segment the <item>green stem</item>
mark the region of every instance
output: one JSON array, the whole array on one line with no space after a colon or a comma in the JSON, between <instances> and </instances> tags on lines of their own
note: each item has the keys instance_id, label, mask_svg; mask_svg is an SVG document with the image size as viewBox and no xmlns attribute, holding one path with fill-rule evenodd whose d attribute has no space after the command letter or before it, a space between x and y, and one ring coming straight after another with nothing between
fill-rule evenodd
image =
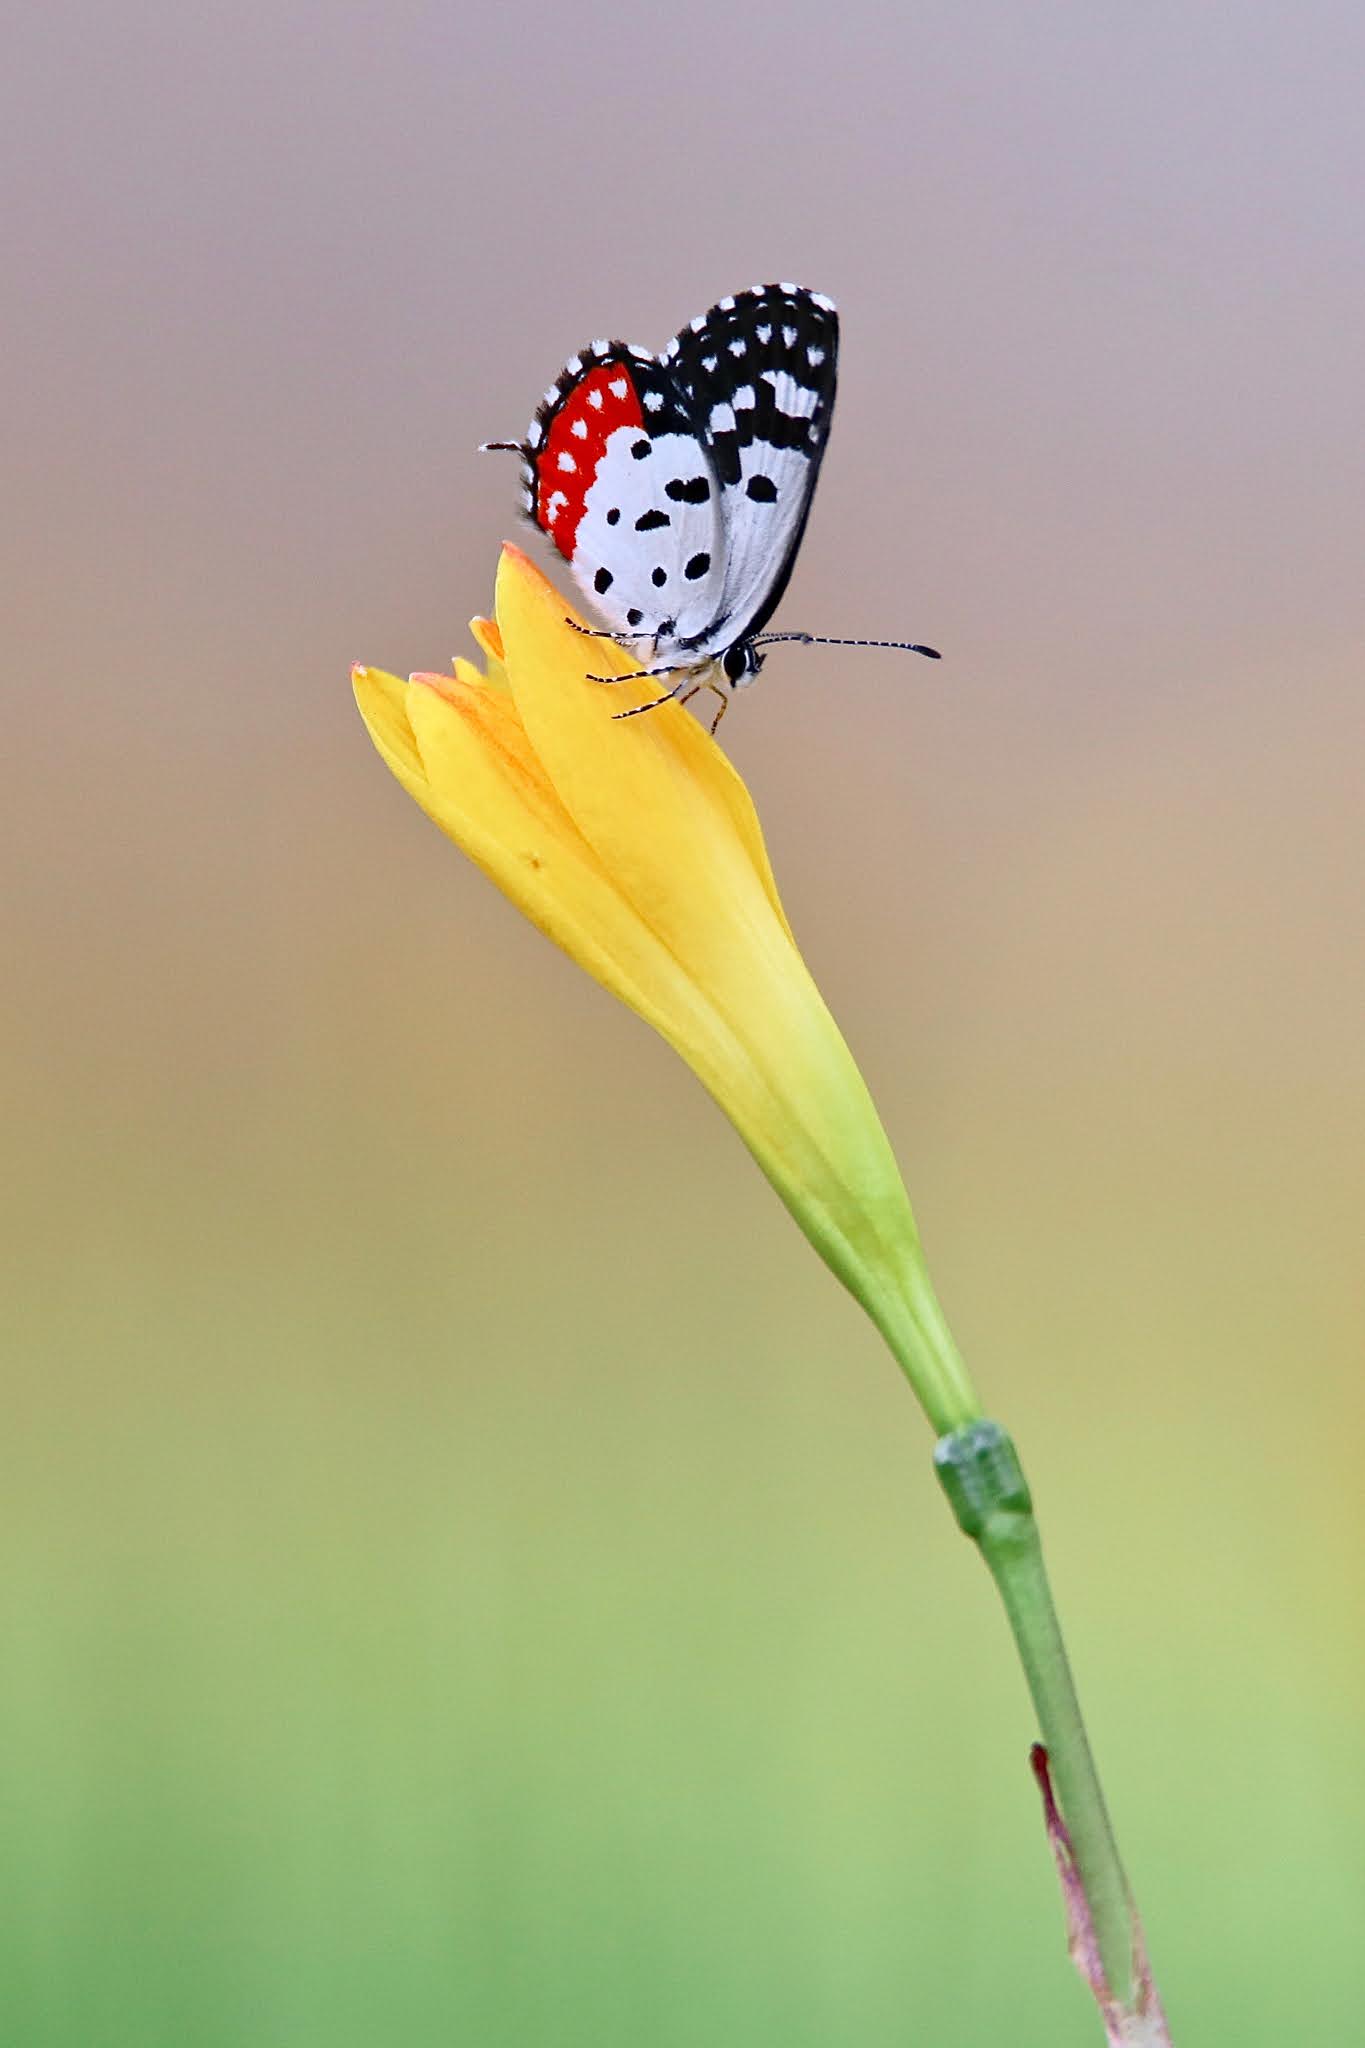
<instances>
[{"instance_id":1,"label":"green stem","mask_svg":"<svg viewBox=\"0 0 1365 2048\"><path fill-rule=\"evenodd\" d=\"M1001 1595L1048 1753L1053 1781L1092 1919L1101 1961L1112 1996L1126 2007L1135 1996L1134 1922L1131 1899L1084 1724L1046 1572L1031 1499L1013 1443L999 1424L983 1419L941 1437L935 1451L935 1467L962 1529L978 1546Z\"/></svg>"}]
</instances>

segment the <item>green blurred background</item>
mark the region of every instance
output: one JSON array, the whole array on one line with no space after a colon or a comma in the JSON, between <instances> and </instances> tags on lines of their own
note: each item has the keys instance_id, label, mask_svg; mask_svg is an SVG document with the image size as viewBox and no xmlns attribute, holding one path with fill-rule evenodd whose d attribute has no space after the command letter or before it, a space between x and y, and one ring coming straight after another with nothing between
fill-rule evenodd
<instances>
[{"instance_id":1,"label":"green blurred background","mask_svg":"<svg viewBox=\"0 0 1365 2048\"><path fill-rule=\"evenodd\" d=\"M902 1154L941 1292L987 1399L1024 1448L1120 1833L1180 2043L1248 2048L1353 2037L1362 1903L1363 942L1361 13L1357 6L789 5L483 10L453 5L102 8L86 0L11 25L5 79L6 968L0 1612L0 2038L21 2048L712 2048L1095 2043L1097 2026L1071 1971L1025 1756L1033 1727L999 1612L931 1480L928 1434L895 1370L677 1060L541 941L435 833L379 767L348 696L348 662L440 668L487 605L515 480L474 443L519 431L561 360L598 332L651 341L752 278L794 276L837 296L845 319L840 417L784 625L932 639L945 663L782 651L724 729L762 811L791 916Z\"/></svg>"}]
</instances>

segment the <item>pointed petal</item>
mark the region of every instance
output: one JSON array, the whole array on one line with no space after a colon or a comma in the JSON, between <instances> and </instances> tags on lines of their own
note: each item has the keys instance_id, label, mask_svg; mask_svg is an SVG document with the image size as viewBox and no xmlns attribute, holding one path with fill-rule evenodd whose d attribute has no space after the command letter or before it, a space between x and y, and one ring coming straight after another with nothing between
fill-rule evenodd
<instances>
[{"instance_id":1,"label":"pointed petal","mask_svg":"<svg viewBox=\"0 0 1365 2048\"><path fill-rule=\"evenodd\" d=\"M357 701L379 751L416 801L538 928L659 1031L680 1041L689 1060L723 1087L722 1071L745 1058L709 1005L624 898L559 802L516 717L511 696L460 676L424 675L404 683L377 670L359 668L353 672Z\"/></svg>"},{"instance_id":2,"label":"pointed petal","mask_svg":"<svg viewBox=\"0 0 1365 2048\"><path fill-rule=\"evenodd\" d=\"M669 679L605 685L586 680L590 674L626 675L639 665L635 656L610 638L585 639L567 620L585 623L519 548L505 545L498 573L497 608L504 646L512 644L522 692L518 708L548 769L610 865L628 857L633 889L663 907L678 899L677 875L687 872L694 907L702 912L711 889L739 890L741 905L757 885L784 930L786 921L751 798L741 778L707 729L677 702L665 703L637 718L621 721L618 713L657 699L669 688ZM636 806L655 826L648 845L639 843L617 801L623 759L637 791ZM697 874L701 848L713 875Z\"/></svg>"},{"instance_id":3,"label":"pointed petal","mask_svg":"<svg viewBox=\"0 0 1365 2048\"><path fill-rule=\"evenodd\" d=\"M500 632L495 620L477 616L469 622L471 634L486 659L485 680L494 688L505 690L509 687L505 669L505 656ZM458 658L454 665L458 673L460 665Z\"/></svg>"},{"instance_id":4,"label":"pointed petal","mask_svg":"<svg viewBox=\"0 0 1365 2048\"><path fill-rule=\"evenodd\" d=\"M415 795L424 775L406 712L407 685L398 678L377 669L358 664L351 671L353 689L357 703L376 747L387 764L409 792Z\"/></svg>"}]
</instances>

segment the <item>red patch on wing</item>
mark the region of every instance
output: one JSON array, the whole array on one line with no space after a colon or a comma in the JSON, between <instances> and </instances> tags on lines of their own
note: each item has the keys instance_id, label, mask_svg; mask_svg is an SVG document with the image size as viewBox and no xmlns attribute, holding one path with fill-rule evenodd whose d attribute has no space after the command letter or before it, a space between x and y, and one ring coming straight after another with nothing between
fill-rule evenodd
<instances>
[{"instance_id":1,"label":"red patch on wing","mask_svg":"<svg viewBox=\"0 0 1365 2048\"><path fill-rule=\"evenodd\" d=\"M644 416L639 396L626 364L619 361L594 366L569 390L550 424L544 445L536 459L536 521L567 559L572 559L585 500L603 456L608 435L626 426L644 430Z\"/></svg>"}]
</instances>

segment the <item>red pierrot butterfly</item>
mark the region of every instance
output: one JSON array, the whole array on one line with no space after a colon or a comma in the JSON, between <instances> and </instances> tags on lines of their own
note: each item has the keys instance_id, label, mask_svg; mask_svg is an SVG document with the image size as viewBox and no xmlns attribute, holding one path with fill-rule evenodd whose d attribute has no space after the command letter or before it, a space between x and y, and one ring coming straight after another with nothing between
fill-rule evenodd
<instances>
[{"instance_id":1,"label":"red pierrot butterfly","mask_svg":"<svg viewBox=\"0 0 1365 2048\"><path fill-rule=\"evenodd\" d=\"M483 444L518 452L523 461L523 509L566 558L576 580L609 625L605 635L635 647L643 664L633 677L678 677L673 686L638 711L709 686L727 703L721 680L732 689L754 679L772 642L903 647L932 656L935 650L905 642L825 640L805 633L763 633L787 586L807 520L834 407L839 319L830 298L790 283L760 285L721 301L682 330L659 356L622 342L599 340L570 360L539 406L524 441Z\"/></svg>"}]
</instances>

